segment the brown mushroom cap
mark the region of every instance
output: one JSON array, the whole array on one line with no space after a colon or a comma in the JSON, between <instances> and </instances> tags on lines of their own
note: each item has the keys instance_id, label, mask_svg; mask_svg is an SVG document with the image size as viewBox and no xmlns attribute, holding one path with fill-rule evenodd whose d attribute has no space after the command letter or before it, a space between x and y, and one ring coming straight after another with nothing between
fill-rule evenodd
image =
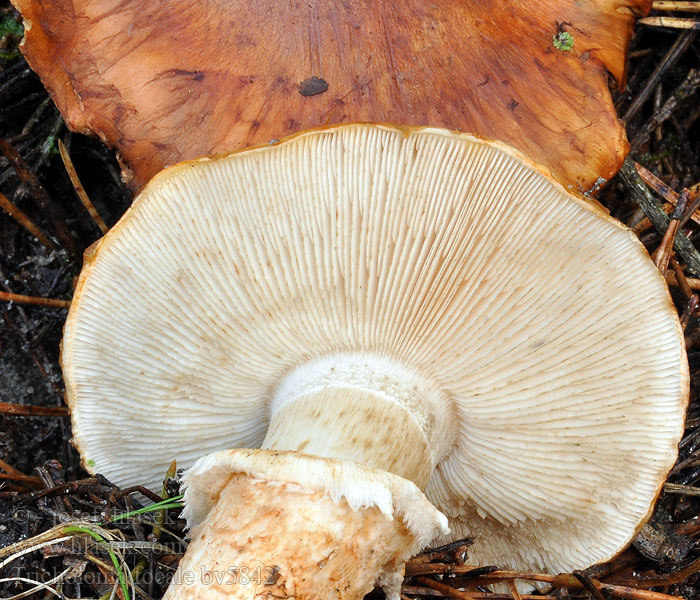
<instances>
[{"instance_id":1,"label":"brown mushroom cap","mask_svg":"<svg viewBox=\"0 0 700 600\"><path fill-rule=\"evenodd\" d=\"M311 127L354 121L439 126L505 141L546 167L572 191L583 191L615 173L629 148L609 95L606 69L621 83L625 77L624 60L635 14L649 10L650 0L552 0L495 2L436 0L309 2L172 0L166 4L144 0L121 2L114 0L13 0L27 22L23 52L52 94L72 130L95 133L117 149L133 174L132 186L139 188L167 164L262 143ZM573 37L573 48L556 47L552 38L564 30Z\"/></svg>"}]
</instances>

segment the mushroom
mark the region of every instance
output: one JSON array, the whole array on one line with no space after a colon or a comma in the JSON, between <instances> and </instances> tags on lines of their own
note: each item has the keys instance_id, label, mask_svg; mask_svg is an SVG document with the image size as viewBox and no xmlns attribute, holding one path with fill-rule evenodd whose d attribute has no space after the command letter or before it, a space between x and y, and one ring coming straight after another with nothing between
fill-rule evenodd
<instances>
[{"instance_id":1,"label":"mushroom","mask_svg":"<svg viewBox=\"0 0 700 600\"><path fill-rule=\"evenodd\" d=\"M132 185L138 189L165 165L262 143L309 128L347 122L379 122L446 127L505 141L548 168L574 192L584 191L613 176L629 149L608 91L608 72L624 86L625 56L635 14L646 14L652 0L545 0L484 3L476 0L403 0L399 2L369 2L365 0L288 2L237 0L171 0L167 2L99 0L12 0L25 18L26 34L22 51L45 83L72 130L95 133L116 149L133 173Z\"/></svg>"},{"instance_id":2,"label":"mushroom","mask_svg":"<svg viewBox=\"0 0 700 600\"><path fill-rule=\"evenodd\" d=\"M405 560L424 545L472 536L470 562L558 572L581 568L613 556L630 541L646 518L677 453L688 395L688 373L682 333L664 281L633 233L586 201L570 195L543 170L503 144L440 129L351 124L302 133L281 142L177 165L154 177L119 223L88 252L65 328L62 359L75 442L89 471L102 473L115 483L156 485L173 457L185 468L186 514L193 538L167 599L215 594L358 598L377 581L396 599ZM241 585L242 568L261 573L254 585Z\"/></svg>"}]
</instances>

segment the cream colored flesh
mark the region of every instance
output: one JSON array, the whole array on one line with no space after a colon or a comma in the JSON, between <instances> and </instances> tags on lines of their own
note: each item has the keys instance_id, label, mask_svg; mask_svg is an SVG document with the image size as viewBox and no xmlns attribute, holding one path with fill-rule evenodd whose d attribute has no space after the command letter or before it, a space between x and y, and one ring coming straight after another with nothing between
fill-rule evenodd
<instances>
[{"instance_id":1,"label":"cream colored flesh","mask_svg":"<svg viewBox=\"0 0 700 600\"><path fill-rule=\"evenodd\" d=\"M411 482L380 470L345 461L307 456L299 453L264 450L233 450L213 454L199 461L185 476L186 514L192 540L164 600L233 598L239 600L263 597L286 598L304 598L308 600L359 599L377 584L382 586L390 600L398 600L405 562L438 533L447 531L446 520Z\"/></svg>"},{"instance_id":2,"label":"cream colored flesh","mask_svg":"<svg viewBox=\"0 0 700 600\"><path fill-rule=\"evenodd\" d=\"M354 512L344 499L336 503L322 490L308 490L298 485L254 480L240 474L234 474L222 492L215 507L200 526L191 533L193 539L163 600L251 600L263 597L327 600L334 598L359 599L372 590L376 582L389 582L387 598L398 600L404 562L418 550L415 539L401 519L389 519L374 505Z\"/></svg>"}]
</instances>

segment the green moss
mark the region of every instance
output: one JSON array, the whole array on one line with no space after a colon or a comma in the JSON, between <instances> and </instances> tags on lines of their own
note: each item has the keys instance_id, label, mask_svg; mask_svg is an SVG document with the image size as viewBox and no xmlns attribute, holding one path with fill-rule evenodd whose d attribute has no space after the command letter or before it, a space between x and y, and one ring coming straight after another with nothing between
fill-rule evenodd
<instances>
[{"instance_id":1,"label":"green moss","mask_svg":"<svg viewBox=\"0 0 700 600\"><path fill-rule=\"evenodd\" d=\"M552 42L555 48L561 51L569 51L573 48L574 44L574 38L569 32L565 31L561 31L556 34L552 37Z\"/></svg>"},{"instance_id":2,"label":"green moss","mask_svg":"<svg viewBox=\"0 0 700 600\"><path fill-rule=\"evenodd\" d=\"M22 37L24 30L22 23L10 17L0 20L0 60L12 60L16 58L20 55L17 46Z\"/></svg>"},{"instance_id":3,"label":"green moss","mask_svg":"<svg viewBox=\"0 0 700 600\"><path fill-rule=\"evenodd\" d=\"M8 35L22 36L24 32L22 23L17 21L13 18L8 17L0 21L0 37L4 37Z\"/></svg>"},{"instance_id":4,"label":"green moss","mask_svg":"<svg viewBox=\"0 0 700 600\"><path fill-rule=\"evenodd\" d=\"M50 156L59 154L58 146L57 144L57 140L55 136L47 136L47 137L44 143L44 151Z\"/></svg>"}]
</instances>

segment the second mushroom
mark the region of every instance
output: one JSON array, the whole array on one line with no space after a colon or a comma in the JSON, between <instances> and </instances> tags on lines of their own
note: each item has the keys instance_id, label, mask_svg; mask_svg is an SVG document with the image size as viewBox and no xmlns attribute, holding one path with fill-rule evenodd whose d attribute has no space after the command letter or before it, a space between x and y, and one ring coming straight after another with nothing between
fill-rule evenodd
<instances>
[{"instance_id":1,"label":"second mushroom","mask_svg":"<svg viewBox=\"0 0 700 600\"><path fill-rule=\"evenodd\" d=\"M152 180L122 220L89 252L66 326L62 358L76 444L88 468L118 483L156 485L173 457L186 468L186 515L194 538L166 598L237 597L359 598L379 582L393 600L398 598L404 562L426 544L473 536L472 563L567 572L611 557L629 542L646 517L676 456L689 389L682 334L665 283L633 233L583 200L570 195L541 170L504 145L444 130L351 124L302 134L276 144L174 166Z\"/></svg>"}]
</instances>

